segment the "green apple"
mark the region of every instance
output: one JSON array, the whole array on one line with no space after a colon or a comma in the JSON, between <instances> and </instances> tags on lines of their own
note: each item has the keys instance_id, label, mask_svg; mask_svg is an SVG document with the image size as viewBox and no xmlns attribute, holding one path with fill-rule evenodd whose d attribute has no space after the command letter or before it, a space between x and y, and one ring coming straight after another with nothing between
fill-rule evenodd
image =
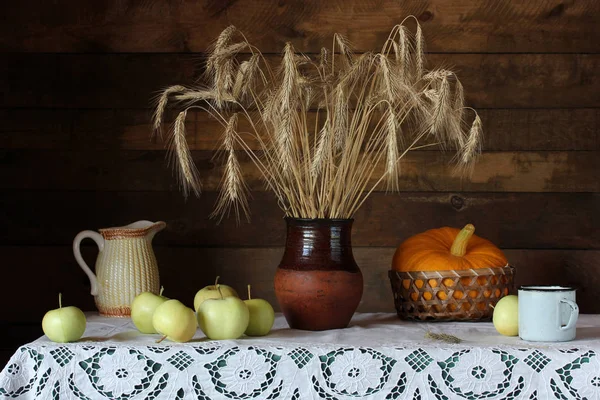
<instances>
[{"instance_id":1,"label":"green apple","mask_svg":"<svg viewBox=\"0 0 600 400\"><path fill-rule=\"evenodd\" d=\"M507 295L500 299L494 308L493 317L493 325L500 334L507 336L518 336L518 296L514 295Z\"/></svg>"},{"instance_id":2,"label":"green apple","mask_svg":"<svg viewBox=\"0 0 600 400\"><path fill-rule=\"evenodd\" d=\"M131 318L133 323L140 332L148 334L157 333L157 332L153 325L152 321L153 315L157 307L169 299L163 296L162 295L163 289L162 286L159 295L157 295L151 292L142 292L135 297L131 305Z\"/></svg>"},{"instance_id":3,"label":"green apple","mask_svg":"<svg viewBox=\"0 0 600 400\"><path fill-rule=\"evenodd\" d=\"M217 299L221 298L221 295L224 297L239 297L236 291L231 287L226 285L218 284L219 278L217 275L214 285L210 285L203 288L198 291L195 296L194 301L194 308L197 313L200 306L205 300L210 299ZM217 284L221 290L221 294L217 290Z\"/></svg>"},{"instance_id":4,"label":"green apple","mask_svg":"<svg viewBox=\"0 0 600 400\"><path fill-rule=\"evenodd\" d=\"M42 322L43 332L51 341L61 343L72 342L81 338L86 328L86 318L84 313L78 308L74 306L62 307L62 296L59 292L59 308L47 312L44 316Z\"/></svg>"},{"instance_id":5,"label":"green apple","mask_svg":"<svg viewBox=\"0 0 600 400\"><path fill-rule=\"evenodd\" d=\"M186 342L192 339L197 329L197 323L194 311L177 300L173 299L165 301L156 308L153 314L152 321L153 326L159 334L164 336L159 342L166 338L176 342Z\"/></svg>"},{"instance_id":6,"label":"green apple","mask_svg":"<svg viewBox=\"0 0 600 400\"><path fill-rule=\"evenodd\" d=\"M251 336L263 336L269 333L274 323L275 314L273 308L269 302L263 299L252 299L251 294L251 286L248 284L248 299L244 301L249 311L249 322L245 332L246 335Z\"/></svg>"},{"instance_id":7,"label":"green apple","mask_svg":"<svg viewBox=\"0 0 600 400\"><path fill-rule=\"evenodd\" d=\"M249 323L249 310L245 303L240 299L233 296L225 297L221 294L220 298L212 299L208 299L201 303L197 313L198 324L200 328L208 338L213 340L230 339L236 339L243 335ZM221 285L217 285L217 290L219 294Z\"/></svg>"}]
</instances>

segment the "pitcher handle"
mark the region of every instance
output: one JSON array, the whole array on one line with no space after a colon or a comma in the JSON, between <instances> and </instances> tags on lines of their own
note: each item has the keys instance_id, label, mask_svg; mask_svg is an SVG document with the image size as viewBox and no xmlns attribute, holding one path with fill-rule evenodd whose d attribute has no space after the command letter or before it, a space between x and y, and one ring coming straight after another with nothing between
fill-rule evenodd
<instances>
[{"instance_id":1,"label":"pitcher handle","mask_svg":"<svg viewBox=\"0 0 600 400\"><path fill-rule=\"evenodd\" d=\"M90 281L91 287L91 295L95 296L98 295L98 285L96 276L89 267L83 259L81 255L80 246L82 240L86 238L90 238L94 240L98 247L100 252L103 251L104 245L104 238L98 233L94 231L89 230L85 230L77 234L73 242L73 252L76 260L79 265L87 275Z\"/></svg>"}]
</instances>

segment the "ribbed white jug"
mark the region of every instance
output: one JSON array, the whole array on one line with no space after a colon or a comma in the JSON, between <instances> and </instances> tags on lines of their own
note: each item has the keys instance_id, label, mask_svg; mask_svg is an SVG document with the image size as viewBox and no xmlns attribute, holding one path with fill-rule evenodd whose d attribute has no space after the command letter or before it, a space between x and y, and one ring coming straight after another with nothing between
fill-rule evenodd
<instances>
[{"instance_id":1,"label":"ribbed white jug","mask_svg":"<svg viewBox=\"0 0 600 400\"><path fill-rule=\"evenodd\" d=\"M152 246L152 239L157 233L166 227L166 223L162 221L153 222L142 220L125 226L101 229L97 232L88 230L83 231L76 235L73 244L74 255L79 265L89 277L91 285L91 293L95 298L95 303L101 315L112 317L130 317L130 305L137 294L148 291L158 295L160 286L158 266ZM92 238L98 246L99 252L95 266L95 275L82 258L80 250L80 242L86 238Z\"/></svg>"}]
</instances>

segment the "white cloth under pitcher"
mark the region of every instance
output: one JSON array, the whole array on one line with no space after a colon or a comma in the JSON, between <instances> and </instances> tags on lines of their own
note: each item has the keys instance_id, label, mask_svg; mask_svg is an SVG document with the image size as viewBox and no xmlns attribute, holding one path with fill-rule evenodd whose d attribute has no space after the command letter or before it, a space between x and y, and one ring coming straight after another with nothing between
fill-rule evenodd
<instances>
[{"instance_id":1,"label":"white cloth under pitcher","mask_svg":"<svg viewBox=\"0 0 600 400\"><path fill-rule=\"evenodd\" d=\"M111 317L130 317L130 306L137 294L145 292L159 293L160 286L158 265L152 246L152 240L157 233L166 227L166 223L162 221L155 222L142 220L125 226L99 229L99 233L91 230L86 230L78 233L74 239L73 246L74 255L78 263L90 279L91 291L100 315ZM95 265L95 275L82 258L80 250L80 242L86 238L94 239L99 249Z\"/></svg>"}]
</instances>

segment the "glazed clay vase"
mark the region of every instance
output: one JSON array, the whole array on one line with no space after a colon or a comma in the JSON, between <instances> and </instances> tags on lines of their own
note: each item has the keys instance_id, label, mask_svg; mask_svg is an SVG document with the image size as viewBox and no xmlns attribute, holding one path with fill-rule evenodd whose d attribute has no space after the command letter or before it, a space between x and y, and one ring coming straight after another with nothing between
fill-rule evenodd
<instances>
[{"instance_id":1,"label":"glazed clay vase","mask_svg":"<svg viewBox=\"0 0 600 400\"><path fill-rule=\"evenodd\" d=\"M158 266L152 246L152 239L157 233L166 227L166 223L161 221L155 222L141 220L125 226L111 228L99 229L99 233L89 230L83 231L76 235L73 244L73 252L78 263L90 279L91 291L100 315L110 317L129 317L131 312L130 306L137 294L144 292L159 294L160 287ZM95 275L81 257L80 244L84 238L92 238L100 249L95 264Z\"/></svg>"},{"instance_id":2,"label":"glazed clay vase","mask_svg":"<svg viewBox=\"0 0 600 400\"><path fill-rule=\"evenodd\" d=\"M275 274L275 293L283 314L291 328L316 331L343 328L347 327L362 297L363 285L362 274L353 257L351 239L352 219L304 219L286 218L287 234L284 254Z\"/></svg>"}]
</instances>

